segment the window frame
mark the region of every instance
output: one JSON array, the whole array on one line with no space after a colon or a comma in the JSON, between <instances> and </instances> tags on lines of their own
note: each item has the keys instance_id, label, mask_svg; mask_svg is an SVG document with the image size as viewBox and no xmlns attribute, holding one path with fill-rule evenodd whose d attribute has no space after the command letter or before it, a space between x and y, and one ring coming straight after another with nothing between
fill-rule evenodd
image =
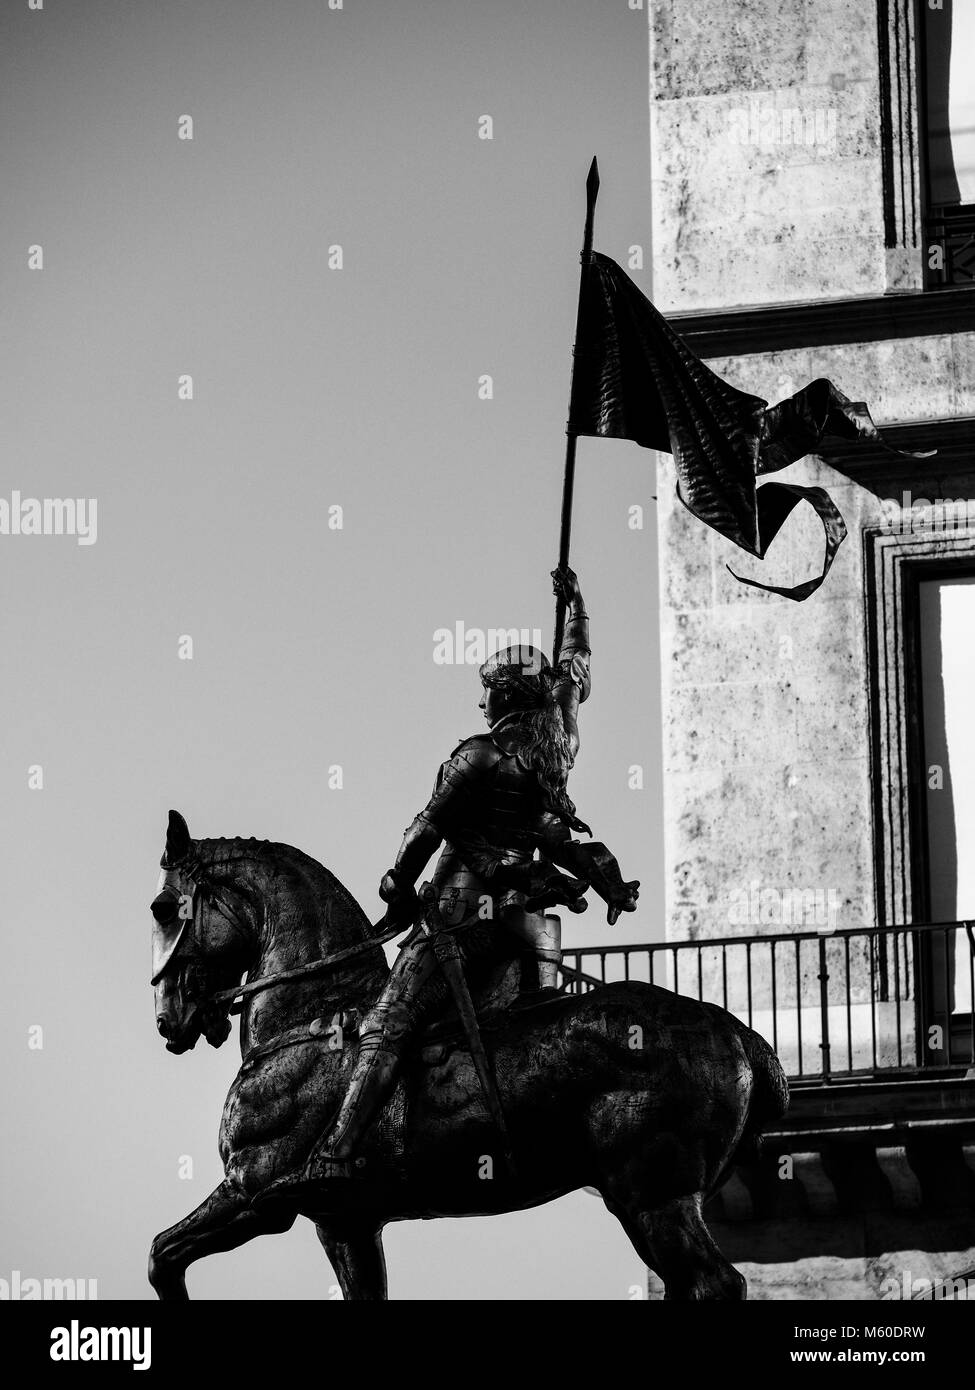
<instances>
[{"instance_id":1,"label":"window frame","mask_svg":"<svg viewBox=\"0 0 975 1390\"><path fill-rule=\"evenodd\" d=\"M975 525L941 535L896 533L874 524L863 531L871 749L871 771L875 888L878 922L886 926L930 923L929 860L923 730L923 701L919 619L921 582L975 574ZM944 944L932 933L914 934L916 1033L919 1049L933 1024L942 1027L947 1040L946 1065L958 1064L971 1058L973 1015L946 1010L947 965Z\"/></svg>"}]
</instances>

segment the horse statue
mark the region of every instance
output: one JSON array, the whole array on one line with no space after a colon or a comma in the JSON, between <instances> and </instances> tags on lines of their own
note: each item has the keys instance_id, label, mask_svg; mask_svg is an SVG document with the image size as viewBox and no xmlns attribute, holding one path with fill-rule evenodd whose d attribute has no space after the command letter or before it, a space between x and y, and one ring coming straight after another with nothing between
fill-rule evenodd
<instances>
[{"instance_id":1,"label":"horse statue","mask_svg":"<svg viewBox=\"0 0 975 1390\"><path fill-rule=\"evenodd\" d=\"M186 1300L185 1272L193 1261L290 1228L300 1214L313 1222L345 1299L384 1300L388 1291L381 1233L390 1221L522 1211L586 1186L597 1190L643 1261L661 1277L670 1300L738 1299L746 1297L746 1281L718 1249L702 1218L702 1205L768 1123L785 1113L789 1090L778 1059L763 1039L725 1010L649 984L625 981L558 998L536 1008L509 1009L510 986L499 979L492 1000L478 1000L483 1038L491 1057L508 1133L503 1139L484 1099L463 1033L446 1018L419 1040L388 1105L363 1147L353 1192L336 1211L308 1196L298 1208L265 1207L253 1200L278 1174L294 1170L341 1101L354 1058L354 1019L368 1010L389 972L380 937L343 884L313 858L288 845L240 838L192 840L183 817L172 811L153 917L153 978L157 1029L172 1054L191 1050L202 1035L216 1047L230 1035L230 1011L239 1012L242 1064L224 1105L218 1144L226 1177L195 1211L154 1238L149 1261L149 1281L160 1300Z\"/></svg>"}]
</instances>

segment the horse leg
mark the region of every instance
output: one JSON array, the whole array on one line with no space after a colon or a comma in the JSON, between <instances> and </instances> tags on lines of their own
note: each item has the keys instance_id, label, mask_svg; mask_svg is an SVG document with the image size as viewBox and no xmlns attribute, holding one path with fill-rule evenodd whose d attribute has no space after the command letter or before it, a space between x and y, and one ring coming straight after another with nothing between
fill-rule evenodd
<instances>
[{"instance_id":1,"label":"horse leg","mask_svg":"<svg viewBox=\"0 0 975 1390\"><path fill-rule=\"evenodd\" d=\"M250 1198L225 1180L191 1214L154 1238L150 1252L148 1278L160 1301L188 1301L184 1272L191 1263L210 1254L235 1249L259 1235L285 1232L293 1223L297 1213L258 1216L250 1206Z\"/></svg>"},{"instance_id":2,"label":"horse leg","mask_svg":"<svg viewBox=\"0 0 975 1390\"><path fill-rule=\"evenodd\" d=\"M744 1300L747 1292L746 1280L722 1254L703 1221L700 1194L671 1200L654 1210L624 1209L607 1200L607 1205L620 1221L638 1254L664 1281L666 1299L671 1300Z\"/></svg>"},{"instance_id":3,"label":"horse leg","mask_svg":"<svg viewBox=\"0 0 975 1390\"><path fill-rule=\"evenodd\" d=\"M382 1301L387 1300L387 1281L386 1266L382 1242L382 1229L368 1224L341 1223L331 1220L327 1222L316 1222L316 1231L334 1271L345 1300Z\"/></svg>"}]
</instances>

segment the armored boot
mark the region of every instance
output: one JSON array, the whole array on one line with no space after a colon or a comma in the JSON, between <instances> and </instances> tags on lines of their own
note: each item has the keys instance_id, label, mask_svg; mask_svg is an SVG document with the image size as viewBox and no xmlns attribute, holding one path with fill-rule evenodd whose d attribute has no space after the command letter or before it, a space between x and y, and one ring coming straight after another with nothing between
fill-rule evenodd
<instances>
[{"instance_id":1,"label":"armored boot","mask_svg":"<svg viewBox=\"0 0 975 1390\"><path fill-rule=\"evenodd\" d=\"M313 1148L302 1174L302 1179L317 1184L325 1179L351 1177L355 1164L355 1153L394 1087L401 1054L401 1044L392 1042L386 1029L361 1035L358 1055L346 1095L336 1119L330 1129Z\"/></svg>"}]
</instances>

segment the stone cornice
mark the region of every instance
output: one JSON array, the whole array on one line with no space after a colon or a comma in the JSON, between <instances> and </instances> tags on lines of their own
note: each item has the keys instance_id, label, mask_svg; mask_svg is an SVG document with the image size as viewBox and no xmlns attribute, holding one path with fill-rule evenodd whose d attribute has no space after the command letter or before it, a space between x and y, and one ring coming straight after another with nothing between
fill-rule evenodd
<instances>
[{"instance_id":1,"label":"stone cornice","mask_svg":"<svg viewBox=\"0 0 975 1390\"><path fill-rule=\"evenodd\" d=\"M897 449L937 451L933 457L925 459L906 458L872 442L850 444L832 443L822 445L817 452L826 462L855 481L875 487L890 484L935 482L942 477L957 477L975 473L975 417L966 417L886 424L882 428L885 439Z\"/></svg>"},{"instance_id":2,"label":"stone cornice","mask_svg":"<svg viewBox=\"0 0 975 1390\"><path fill-rule=\"evenodd\" d=\"M975 286L923 292L912 292L841 300L737 308L667 316L672 326L701 358L739 356L807 347L845 344L975 331Z\"/></svg>"}]
</instances>

